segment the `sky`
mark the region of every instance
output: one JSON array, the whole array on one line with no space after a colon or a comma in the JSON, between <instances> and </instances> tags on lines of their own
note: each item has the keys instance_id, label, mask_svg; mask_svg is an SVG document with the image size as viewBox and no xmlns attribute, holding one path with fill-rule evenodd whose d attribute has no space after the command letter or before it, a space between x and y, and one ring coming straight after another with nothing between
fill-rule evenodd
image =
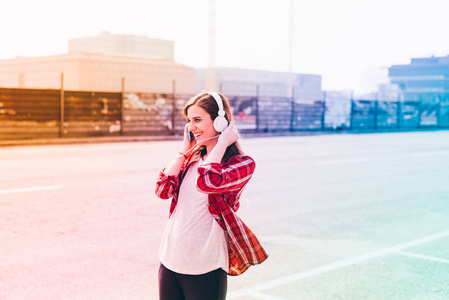
<instances>
[{"instance_id":1,"label":"sky","mask_svg":"<svg viewBox=\"0 0 449 300\"><path fill-rule=\"evenodd\" d=\"M357 95L376 91L378 84L388 82L387 69L394 64L409 64L412 57L449 56L449 47L447 13L449 6L448 0L429 0L425 1L407 0L293 0L292 9L289 0L215 0L215 48L215 65L219 67L232 67L279 71L288 71L290 66L289 60L290 30L289 15L293 11L292 70L296 73L317 74L322 76L322 89L327 90L353 90ZM98 35L105 30L113 34L133 34L175 41L175 61L196 68L207 66L209 39L209 0L75 0L15 0L2 5L0 23L0 59L9 59L18 56L39 56L68 53L68 39Z\"/></svg>"}]
</instances>

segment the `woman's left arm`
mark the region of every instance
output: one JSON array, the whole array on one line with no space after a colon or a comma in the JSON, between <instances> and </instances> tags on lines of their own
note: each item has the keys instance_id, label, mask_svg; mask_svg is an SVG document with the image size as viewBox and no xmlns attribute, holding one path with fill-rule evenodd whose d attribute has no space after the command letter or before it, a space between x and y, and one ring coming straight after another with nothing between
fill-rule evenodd
<instances>
[{"instance_id":1,"label":"woman's left arm","mask_svg":"<svg viewBox=\"0 0 449 300\"><path fill-rule=\"evenodd\" d=\"M197 186L200 191L207 193L215 193L238 192L248 181L252 176L255 166L254 160L248 156L241 155L237 158L231 158L230 162L223 166L220 164L222 159L228 146L229 146L239 139L240 137L233 121L229 125L221 134L216 144L205 160L203 165L198 168L199 176L197 182Z\"/></svg>"},{"instance_id":2,"label":"woman's left arm","mask_svg":"<svg viewBox=\"0 0 449 300\"><path fill-rule=\"evenodd\" d=\"M231 158L229 163L223 166L218 163L205 164L199 167L198 170L199 175L197 181L197 186L199 190L207 194L238 193L247 183L253 175L255 167L255 162L251 157L244 155L240 155L237 157Z\"/></svg>"},{"instance_id":3,"label":"woman's left arm","mask_svg":"<svg viewBox=\"0 0 449 300\"><path fill-rule=\"evenodd\" d=\"M220 163L223 157L228 146L229 146L239 139L240 137L233 121L232 121L228 127L221 133L215 146L212 150L207 156L206 160L204 162L205 164L216 163Z\"/></svg>"}]
</instances>

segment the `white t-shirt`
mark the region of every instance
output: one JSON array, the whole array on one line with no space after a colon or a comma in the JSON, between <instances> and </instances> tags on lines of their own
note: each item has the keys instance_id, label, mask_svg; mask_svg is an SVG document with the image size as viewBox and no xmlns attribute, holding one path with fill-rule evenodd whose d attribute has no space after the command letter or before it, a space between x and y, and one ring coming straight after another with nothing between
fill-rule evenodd
<instances>
[{"instance_id":1,"label":"white t-shirt","mask_svg":"<svg viewBox=\"0 0 449 300\"><path fill-rule=\"evenodd\" d=\"M162 264L167 268L177 273L192 275L196 275L203 274L221 268L227 272L229 264L228 251L228 247L224 230L220 226L214 219L208 209L208 195L197 190L196 184L197 178L199 162L195 162L190 167L181 184L178 197L178 202L176 207L169 219L164 232L159 252L159 257Z\"/></svg>"}]
</instances>

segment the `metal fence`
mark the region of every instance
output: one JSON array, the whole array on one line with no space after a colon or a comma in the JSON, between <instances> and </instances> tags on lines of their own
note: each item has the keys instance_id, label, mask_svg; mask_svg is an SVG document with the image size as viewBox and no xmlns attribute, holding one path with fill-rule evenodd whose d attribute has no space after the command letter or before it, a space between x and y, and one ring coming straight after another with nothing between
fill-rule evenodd
<instances>
[{"instance_id":1,"label":"metal fence","mask_svg":"<svg viewBox=\"0 0 449 300\"><path fill-rule=\"evenodd\" d=\"M182 134L185 122L181 112L184 105L192 95L133 93L123 93L34 89L22 89L0 88L0 139L12 139L65 137L123 135L167 135ZM449 99L424 102L397 101L335 100L330 99L305 101L279 97L238 97L228 96L239 129L244 132L318 131L347 130L389 130L449 127Z\"/></svg>"}]
</instances>

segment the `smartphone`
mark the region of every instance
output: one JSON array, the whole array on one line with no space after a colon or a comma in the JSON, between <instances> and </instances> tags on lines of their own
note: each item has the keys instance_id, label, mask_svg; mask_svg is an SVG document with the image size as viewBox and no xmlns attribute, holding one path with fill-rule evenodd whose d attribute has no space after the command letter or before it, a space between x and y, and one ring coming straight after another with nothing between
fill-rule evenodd
<instances>
[{"instance_id":1,"label":"smartphone","mask_svg":"<svg viewBox=\"0 0 449 300\"><path fill-rule=\"evenodd\" d=\"M196 138L195 137L193 133L194 132L188 131L189 135L188 136L189 140L192 141Z\"/></svg>"}]
</instances>

